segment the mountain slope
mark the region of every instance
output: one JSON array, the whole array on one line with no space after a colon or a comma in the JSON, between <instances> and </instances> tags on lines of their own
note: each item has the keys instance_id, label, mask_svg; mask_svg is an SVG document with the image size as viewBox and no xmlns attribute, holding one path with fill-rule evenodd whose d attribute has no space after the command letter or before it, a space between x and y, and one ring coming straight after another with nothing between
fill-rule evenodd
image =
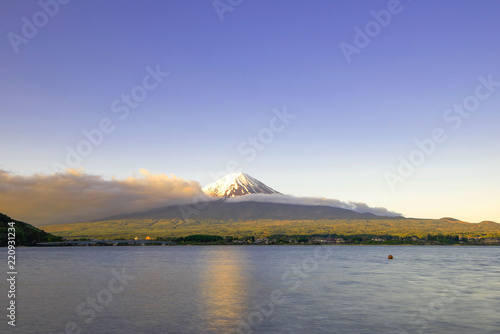
<instances>
[{"instance_id":1,"label":"mountain slope","mask_svg":"<svg viewBox=\"0 0 500 334\"><path fill-rule=\"evenodd\" d=\"M189 206L169 206L136 213L117 215L100 220L133 219L167 219L218 220L244 221L253 220L307 220L330 219L385 219L402 218L400 217L388 217L380 216L370 213L360 213L346 209L327 206L300 205L276 203L256 202L249 201L239 202L230 202L223 200L217 200L213 201L201 203L196 206L203 209L197 210Z\"/></svg>"},{"instance_id":2,"label":"mountain slope","mask_svg":"<svg viewBox=\"0 0 500 334\"><path fill-rule=\"evenodd\" d=\"M281 193L273 189L256 179L245 173L237 173L233 174L230 174L203 188L203 191L207 194L216 197L232 197L241 196L249 194L281 194Z\"/></svg>"}]
</instances>

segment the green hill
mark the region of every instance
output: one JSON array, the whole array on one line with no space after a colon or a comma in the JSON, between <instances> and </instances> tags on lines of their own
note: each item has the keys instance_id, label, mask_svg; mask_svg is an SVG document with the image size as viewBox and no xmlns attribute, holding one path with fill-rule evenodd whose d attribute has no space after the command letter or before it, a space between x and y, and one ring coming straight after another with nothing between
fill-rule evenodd
<instances>
[{"instance_id":1,"label":"green hill","mask_svg":"<svg viewBox=\"0 0 500 334\"><path fill-rule=\"evenodd\" d=\"M256 202L232 202L221 200L202 203L200 210L181 206L169 206L141 212L126 214L105 218L97 221L57 225L44 226L44 230L69 238L84 238L123 239L152 237L158 238L184 237L190 235L202 234L237 237L244 237L248 236L263 237L271 235L314 235L318 234L357 235L365 234L376 235L390 235L404 237L411 236L424 237L428 235L451 234L466 237L500 237L500 224L489 222L474 224L463 222L452 218L432 219L409 219L401 217L390 217L378 216L371 213L360 213L345 209L335 207Z\"/></svg>"},{"instance_id":2,"label":"green hill","mask_svg":"<svg viewBox=\"0 0 500 334\"><path fill-rule=\"evenodd\" d=\"M287 220L265 219L252 220L210 219L146 219L116 219L101 221L44 226L44 230L69 238L92 238L113 239L122 238L127 239L136 237L143 238L147 236L152 238L161 237L179 237L197 234L204 234L239 237L250 236L260 237L279 234L288 235L303 235L326 234L353 235L367 234L376 235L413 236L424 237L430 234L451 234L470 238L479 237L483 238L492 237L500 237L500 223L486 222L475 224L459 221L396 218L388 219L329 219L307 220Z\"/></svg>"},{"instance_id":3,"label":"green hill","mask_svg":"<svg viewBox=\"0 0 500 334\"><path fill-rule=\"evenodd\" d=\"M33 245L37 242L44 242L61 241L63 237L56 236L39 229L31 225L24 222L19 221L12 219L6 215L0 213L0 247L3 247L7 246L9 222L14 222L15 230L16 242L16 246L25 245Z\"/></svg>"}]
</instances>

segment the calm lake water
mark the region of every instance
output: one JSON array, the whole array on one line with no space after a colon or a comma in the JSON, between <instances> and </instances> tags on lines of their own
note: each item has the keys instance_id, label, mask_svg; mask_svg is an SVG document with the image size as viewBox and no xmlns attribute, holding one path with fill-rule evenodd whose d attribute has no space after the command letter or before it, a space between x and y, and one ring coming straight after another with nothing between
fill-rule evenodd
<instances>
[{"instance_id":1,"label":"calm lake water","mask_svg":"<svg viewBox=\"0 0 500 334\"><path fill-rule=\"evenodd\" d=\"M367 246L160 246L156 247L80 247L58 248L17 248L17 316L15 328L6 325L6 284L3 278L1 283L2 319L0 333L286 333L500 333L500 247ZM0 247L2 263L6 264L6 249ZM393 260L386 259L390 253L394 256Z\"/></svg>"}]
</instances>

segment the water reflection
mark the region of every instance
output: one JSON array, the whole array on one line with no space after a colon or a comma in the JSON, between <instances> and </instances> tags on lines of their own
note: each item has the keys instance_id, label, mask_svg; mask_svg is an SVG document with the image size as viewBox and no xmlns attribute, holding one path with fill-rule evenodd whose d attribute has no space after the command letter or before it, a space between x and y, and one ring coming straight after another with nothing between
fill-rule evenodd
<instances>
[{"instance_id":1,"label":"water reflection","mask_svg":"<svg viewBox=\"0 0 500 334\"><path fill-rule=\"evenodd\" d=\"M500 247L468 247L344 246L336 248L330 262L300 281L300 287L293 291L282 279L282 274L311 254L311 248L306 246L255 246L249 247L203 246L177 247L118 247L20 248L19 287L16 304L19 308L19 323L14 333L61 333L69 321L75 321L84 333L236 333L241 320L249 323L250 316L267 300L274 289L283 290L288 302L278 307L258 325L242 328L243 333L384 333L499 333L500 285L499 275L500 261ZM113 300L99 312L91 323L84 322L90 316L78 314L76 308L89 297L96 298L100 290L108 288L112 267L134 277L120 294L113 294ZM13 332L4 321L0 326L0 333ZM387 262L389 253L397 254L396 261ZM458 286L458 294L453 289L454 284Z\"/></svg>"},{"instance_id":2,"label":"water reflection","mask_svg":"<svg viewBox=\"0 0 500 334\"><path fill-rule=\"evenodd\" d=\"M247 288L249 284L248 276L247 257L248 254L235 247L214 247L207 250L203 256L204 263L203 267L204 269L199 281L202 299L199 305L200 317L204 319L208 331L221 332L225 332L234 331L240 319L246 317L249 296Z\"/></svg>"}]
</instances>

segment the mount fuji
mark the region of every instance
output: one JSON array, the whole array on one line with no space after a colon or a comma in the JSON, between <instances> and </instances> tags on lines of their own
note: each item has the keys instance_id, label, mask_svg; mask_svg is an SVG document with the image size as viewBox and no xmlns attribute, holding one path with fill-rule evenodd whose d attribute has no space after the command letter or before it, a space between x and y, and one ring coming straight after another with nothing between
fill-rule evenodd
<instances>
[{"instance_id":1,"label":"mount fuji","mask_svg":"<svg viewBox=\"0 0 500 334\"><path fill-rule=\"evenodd\" d=\"M401 218L401 215L394 215L389 212L375 213L368 207L359 208L355 205L338 201L319 200L298 198L280 193L262 182L245 173L230 174L207 186L202 189L207 198L198 203L167 206L140 212L111 216L103 220L124 219L183 219L210 219L224 221L232 220L239 221L266 219L279 220L335 219L368 219Z\"/></svg>"},{"instance_id":2,"label":"mount fuji","mask_svg":"<svg viewBox=\"0 0 500 334\"><path fill-rule=\"evenodd\" d=\"M228 175L202 189L201 197L194 197L191 203L182 203L155 208L145 211L126 213L107 217L90 222L45 226L46 231L67 237L86 238L91 237L128 238L139 235L163 236L184 236L196 234L206 234L234 236L339 234L394 235L400 234L409 235L426 234L432 230L445 234L451 231L460 231L465 234L490 233L499 233L500 225L492 222L484 222L477 225L446 218L440 220L407 218L383 208L372 208L363 203L344 202L332 199L296 197L280 193L245 173L237 173Z\"/></svg>"},{"instance_id":3,"label":"mount fuji","mask_svg":"<svg viewBox=\"0 0 500 334\"><path fill-rule=\"evenodd\" d=\"M253 194L275 194L282 195L281 193L273 189L256 179L245 173L233 173L235 174L230 174L203 188L203 191L207 194L216 197L234 197Z\"/></svg>"}]
</instances>

